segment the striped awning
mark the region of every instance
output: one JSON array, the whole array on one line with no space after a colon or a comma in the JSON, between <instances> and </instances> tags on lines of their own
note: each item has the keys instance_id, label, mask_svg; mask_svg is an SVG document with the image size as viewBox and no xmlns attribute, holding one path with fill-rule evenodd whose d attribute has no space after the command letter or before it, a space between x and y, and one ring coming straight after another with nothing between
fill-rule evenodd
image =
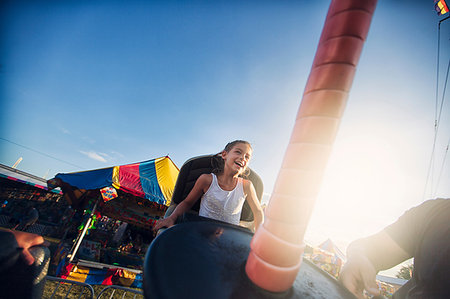
<instances>
[{"instance_id":1,"label":"striped awning","mask_svg":"<svg viewBox=\"0 0 450 299\"><path fill-rule=\"evenodd\" d=\"M142 198L145 198L153 202L163 205L169 206L179 170L178 168L168 156L158 158L142 162L100 169L70 173L61 173L56 175L54 179L58 179L63 182L79 189L89 190L100 189L111 186L115 188Z\"/></svg>"}]
</instances>

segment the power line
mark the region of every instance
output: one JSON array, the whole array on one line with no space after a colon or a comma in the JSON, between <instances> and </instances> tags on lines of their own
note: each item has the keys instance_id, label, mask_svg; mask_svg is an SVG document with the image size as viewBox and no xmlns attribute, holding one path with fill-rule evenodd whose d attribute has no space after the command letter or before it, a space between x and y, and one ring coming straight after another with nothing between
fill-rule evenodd
<instances>
[{"instance_id":1,"label":"power line","mask_svg":"<svg viewBox=\"0 0 450 299\"><path fill-rule=\"evenodd\" d=\"M450 58L449 60L447 70L446 77L443 90L442 99L440 105L440 107L437 120L437 125L435 134L435 138L434 142L436 142L436 138L440 124L444 101L445 101L445 95L448 81L450 66ZM441 177L445 163L446 156L448 151L449 144L447 144L446 148L441 167L439 175L437 180L436 185L434 192L432 191L433 198L434 196L438 190L438 185L439 187ZM433 150L435 150L435 147L433 147ZM433 183L431 183L431 186L433 186ZM449 138L449 142L450 144L450 140ZM434 151L433 154L434 156Z\"/></svg>"},{"instance_id":2,"label":"power line","mask_svg":"<svg viewBox=\"0 0 450 299\"><path fill-rule=\"evenodd\" d=\"M438 180L436 186L435 193L437 193L440 182L441 177L444 169L446 158L450 144L450 138L449 138L445 151L444 157L442 162L441 167L439 174Z\"/></svg>"},{"instance_id":3,"label":"power line","mask_svg":"<svg viewBox=\"0 0 450 299\"><path fill-rule=\"evenodd\" d=\"M438 33L437 56L437 64L435 100L435 109L434 132L434 136L432 150L428 168L426 180L424 189L423 198L425 198L428 185L431 175L431 194L433 194L433 170L435 154L437 137L439 128L443 105L445 100L445 94L448 80L450 65L450 58L448 64L446 76L443 90L442 99L439 105L439 75L440 55L440 33L441 23L449 18L449 16L439 21L438 26ZM441 176L439 175L437 186L439 185L439 181ZM439 113L438 110L439 106L440 106ZM444 157L444 163L445 159L446 153ZM447 149L448 151L448 144Z\"/></svg>"},{"instance_id":4,"label":"power line","mask_svg":"<svg viewBox=\"0 0 450 299\"><path fill-rule=\"evenodd\" d=\"M436 142L436 138L437 134L435 132L434 141L433 143L431 155L427 172L427 175L424 189L423 196L424 200L426 198L426 194L429 180L430 180L430 176L432 167L434 164L434 157ZM431 185L432 187L432 184Z\"/></svg>"},{"instance_id":5,"label":"power line","mask_svg":"<svg viewBox=\"0 0 450 299\"><path fill-rule=\"evenodd\" d=\"M437 125L439 128L440 120L441 116L444 102L445 101L445 97L446 89L448 81L450 66L450 60L449 58L447 69L446 77L445 81L444 86L441 103L439 112L437 121Z\"/></svg>"},{"instance_id":6,"label":"power line","mask_svg":"<svg viewBox=\"0 0 450 299\"><path fill-rule=\"evenodd\" d=\"M440 32L441 20L438 24L438 28L437 53L436 72L436 82L435 101L435 121L434 125L435 131L436 133L437 127L437 119L438 111L439 85L439 77L440 57Z\"/></svg>"},{"instance_id":7,"label":"power line","mask_svg":"<svg viewBox=\"0 0 450 299\"><path fill-rule=\"evenodd\" d=\"M52 156L47 154L31 148L17 143L1 137L0 138L2 140L18 146L26 149L39 154L50 158L66 164L77 167L77 168L84 169L83 167L74 164L63 160Z\"/></svg>"}]
</instances>

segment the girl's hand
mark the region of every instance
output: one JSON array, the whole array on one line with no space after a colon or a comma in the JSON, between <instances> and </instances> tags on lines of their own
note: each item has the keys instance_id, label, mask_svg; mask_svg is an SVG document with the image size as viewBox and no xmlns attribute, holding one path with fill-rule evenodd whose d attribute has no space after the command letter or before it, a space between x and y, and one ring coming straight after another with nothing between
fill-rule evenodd
<instances>
[{"instance_id":1,"label":"girl's hand","mask_svg":"<svg viewBox=\"0 0 450 299\"><path fill-rule=\"evenodd\" d=\"M173 226L175 223L175 219L172 218L174 217L169 217L167 218L166 218L158 220L153 228L153 231L157 232L160 229L164 227L168 227L166 228Z\"/></svg>"},{"instance_id":2,"label":"girl's hand","mask_svg":"<svg viewBox=\"0 0 450 299\"><path fill-rule=\"evenodd\" d=\"M177 205L175 209L169 217L159 220L158 220L153 228L153 231L156 232L160 229L164 227L170 227L174 225L178 217L182 215L186 212L190 210L195 203L206 191L209 187L212 181L212 174L202 174L197 180L192 189L187 196L182 202Z\"/></svg>"}]
</instances>

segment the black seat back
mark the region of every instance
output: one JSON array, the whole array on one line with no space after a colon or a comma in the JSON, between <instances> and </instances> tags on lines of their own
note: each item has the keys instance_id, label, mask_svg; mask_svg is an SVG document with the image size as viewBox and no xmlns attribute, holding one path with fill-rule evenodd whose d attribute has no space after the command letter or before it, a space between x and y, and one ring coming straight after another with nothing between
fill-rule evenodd
<instances>
[{"instance_id":1,"label":"black seat back","mask_svg":"<svg viewBox=\"0 0 450 299\"><path fill-rule=\"evenodd\" d=\"M193 187L196 181L201 174L210 173L214 170L213 161L213 157L216 155L206 155L192 158L186 161L181 168L177 179L172 198L172 202L178 204L185 199ZM248 167L249 173L245 178L251 181L255 188L258 199L261 202L263 191L263 184L261 178L252 170ZM240 220L247 221L253 221L253 214L247 202L245 200ZM200 207L200 201L199 199L191 209L198 212Z\"/></svg>"}]
</instances>

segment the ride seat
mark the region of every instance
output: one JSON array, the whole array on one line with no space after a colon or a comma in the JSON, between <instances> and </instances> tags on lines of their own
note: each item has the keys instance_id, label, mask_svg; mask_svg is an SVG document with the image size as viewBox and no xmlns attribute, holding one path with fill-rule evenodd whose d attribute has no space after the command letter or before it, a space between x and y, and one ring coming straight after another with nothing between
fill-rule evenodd
<instances>
[{"instance_id":1,"label":"ride seat","mask_svg":"<svg viewBox=\"0 0 450 299\"><path fill-rule=\"evenodd\" d=\"M192 189L196 181L200 175L210 173L214 170L213 161L213 157L216 155L204 155L195 157L194 157L186 161L182 166L179 172L172 197L171 204L165 215L166 218L172 213L177 204L178 204L184 200ZM259 201L261 202L263 191L263 183L260 177L252 169L248 168L248 175L244 177L253 183ZM250 222L254 220L253 214L250 207L245 200L242 210L241 217L241 221ZM191 211L198 213L200 206L200 199L191 207Z\"/></svg>"}]
</instances>

